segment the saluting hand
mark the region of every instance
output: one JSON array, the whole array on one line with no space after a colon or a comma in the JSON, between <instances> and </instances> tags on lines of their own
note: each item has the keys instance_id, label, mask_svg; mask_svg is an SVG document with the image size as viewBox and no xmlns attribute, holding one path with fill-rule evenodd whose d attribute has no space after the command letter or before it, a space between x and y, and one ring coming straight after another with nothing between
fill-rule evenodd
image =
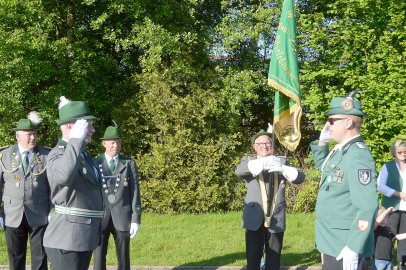
<instances>
[{"instance_id":1,"label":"saluting hand","mask_svg":"<svg viewBox=\"0 0 406 270\"><path fill-rule=\"evenodd\" d=\"M82 140L85 138L87 131L88 124L87 120L82 119L78 119L80 120L77 120L70 131L70 138L77 138Z\"/></svg>"},{"instance_id":2,"label":"saluting hand","mask_svg":"<svg viewBox=\"0 0 406 270\"><path fill-rule=\"evenodd\" d=\"M319 141L326 143L330 142L331 138L330 136L330 132L328 127L328 123L326 123L321 131L319 138Z\"/></svg>"}]
</instances>

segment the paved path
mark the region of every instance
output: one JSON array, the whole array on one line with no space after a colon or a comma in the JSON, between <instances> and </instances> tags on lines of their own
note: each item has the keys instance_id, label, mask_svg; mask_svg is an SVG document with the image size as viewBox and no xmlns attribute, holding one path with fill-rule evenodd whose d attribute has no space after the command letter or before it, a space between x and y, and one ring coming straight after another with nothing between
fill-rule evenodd
<instances>
[{"instance_id":1,"label":"paved path","mask_svg":"<svg viewBox=\"0 0 406 270\"><path fill-rule=\"evenodd\" d=\"M242 270L246 268L242 266L131 266L131 270ZM317 266L307 266L295 267L297 266L283 267L282 265L281 270L321 270L321 267ZM2 265L0 265L0 270L9 270L8 266ZM108 265L107 270L115 270L118 268L115 266L109 266ZM31 266L27 266L26 270L31 270ZM92 267L89 268L92 269Z\"/></svg>"},{"instance_id":2,"label":"paved path","mask_svg":"<svg viewBox=\"0 0 406 270\"><path fill-rule=\"evenodd\" d=\"M242 266L131 266L131 270L242 270L246 268ZM282 265L281 270L321 270L321 266L283 266ZM0 270L9 270L8 266L0 265ZM118 268L115 266L109 266L108 265L107 270L115 270ZM27 266L26 270L31 270L30 266ZM393 270L397 270L397 267L394 267Z\"/></svg>"}]
</instances>

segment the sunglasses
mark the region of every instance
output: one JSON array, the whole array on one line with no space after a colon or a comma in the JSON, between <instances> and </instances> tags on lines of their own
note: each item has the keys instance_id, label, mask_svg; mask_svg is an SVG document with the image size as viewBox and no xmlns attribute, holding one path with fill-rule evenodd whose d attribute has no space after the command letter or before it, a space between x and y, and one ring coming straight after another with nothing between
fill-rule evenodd
<instances>
[{"instance_id":1,"label":"sunglasses","mask_svg":"<svg viewBox=\"0 0 406 270\"><path fill-rule=\"evenodd\" d=\"M335 121L337 121L346 119L348 118L328 118L328 120L326 121L328 121L330 125L334 125Z\"/></svg>"},{"instance_id":2,"label":"sunglasses","mask_svg":"<svg viewBox=\"0 0 406 270\"><path fill-rule=\"evenodd\" d=\"M399 152L395 152L399 155L403 154L406 155L406 151L397 151Z\"/></svg>"}]
</instances>

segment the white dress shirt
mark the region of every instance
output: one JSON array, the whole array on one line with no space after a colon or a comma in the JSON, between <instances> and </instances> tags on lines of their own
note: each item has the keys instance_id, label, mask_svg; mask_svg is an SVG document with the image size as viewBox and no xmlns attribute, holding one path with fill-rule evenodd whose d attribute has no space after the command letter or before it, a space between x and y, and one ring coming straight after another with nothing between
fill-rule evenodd
<instances>
[{"instance_id":1,"label":"white dress shirt","mask_svg":"<svg viewBox=\"0 0 406 270\"><path fill-rule=\"evenodd\" d=\"M116 155L115 157L111 157L107 154L105 154L105 159L106 157L107 164L110 164L110 160L112 159L114 160L115 168L117 168L118 162L118 156Z\"/></svg>"}]
</instances>

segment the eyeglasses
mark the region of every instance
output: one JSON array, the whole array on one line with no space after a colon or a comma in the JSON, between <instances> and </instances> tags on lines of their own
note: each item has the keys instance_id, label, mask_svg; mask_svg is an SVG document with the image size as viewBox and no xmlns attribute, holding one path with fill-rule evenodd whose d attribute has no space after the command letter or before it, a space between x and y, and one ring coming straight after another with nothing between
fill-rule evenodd
<instances>
[{"instance_id":1,"label":"eyeglasses","mask_svg":"<svg viewBox=\"0 0 406 270\"><path fill-rule=\"evenodd\" d=\"M397 154L399 155L403 154L406 155L406 151L398 151Z\"/></svg>"},{"instance_id":2,"label":"eyeglasses","mask_svg":"<svg viewBox=\"0 0 406 270\"><path fill-rule=\"evenodd\" d=\"M268 147L272 146L272 143L255 143L255 145L257 145L263 148L263 147L267 146Z\"/></svg>"},{"instance_id":3,"label":"eyeglasses","mask_svg":"<svg viewBox=\"0 0 406 270\"><path fill-rule=\"evenodd\" d=\"M326 121L328 121L330 125L334 125L335 121L347 119L349 118L328 118L328 120Z\"/></svg>"}]
</instances>

